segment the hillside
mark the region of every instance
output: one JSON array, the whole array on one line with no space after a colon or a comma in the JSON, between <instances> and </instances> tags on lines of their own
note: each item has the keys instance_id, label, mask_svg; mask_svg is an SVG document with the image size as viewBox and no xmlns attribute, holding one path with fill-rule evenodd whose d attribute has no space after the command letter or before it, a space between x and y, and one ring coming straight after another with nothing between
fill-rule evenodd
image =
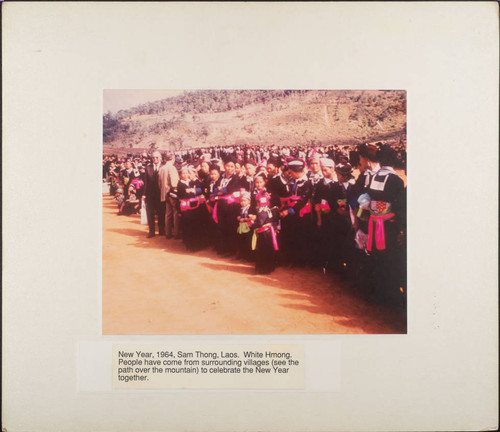
<instances>
[{"instance_id":1,"label":"hillside","mask_svg":"<svg viewBox=\"0 0 500 432\"><path fill-rule=\"evenodd\" d=\"M406 140L406 91L371 91L269 90L204 90L187 92L175 97L140 105L131 109L120 111L116 114L106 113L103 118L103 140L105 148L122 148L133 149L157 147L161 149L177 149L206 146L251 144L256 145L306 145L356 144L364 142L392 138Z\"/></svg>"}]
</instances>

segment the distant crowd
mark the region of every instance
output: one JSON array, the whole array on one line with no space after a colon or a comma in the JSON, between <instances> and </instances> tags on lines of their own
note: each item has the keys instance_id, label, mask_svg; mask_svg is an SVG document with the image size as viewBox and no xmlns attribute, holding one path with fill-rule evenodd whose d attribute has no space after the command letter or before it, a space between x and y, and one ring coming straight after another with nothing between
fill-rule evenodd
<instances>
[{"instance_id":1,"label":"distant crowd","mask_svg":"<svg viewBox=\"0 0 500 432\"><path fill-rule=\"evenodd\" d=\"M256 274L270 274L277 265L295 267L307 266L348 280L365 294L376 300L405 305L406 284L406 187L395 169L406 170L406 150L404 146L393 147L378 143L354 146L304 147L225 146L160 153L129 154L125 157L109 155L103 157L103 179L117 202L119 215L141 214L141 221L149 226L149 239L157 234L168 239L182 239L188 251L195 252L212 246L220 256L255 262ZM360 173L354 178L354 170Z\"/></svg>"}]
</instances>

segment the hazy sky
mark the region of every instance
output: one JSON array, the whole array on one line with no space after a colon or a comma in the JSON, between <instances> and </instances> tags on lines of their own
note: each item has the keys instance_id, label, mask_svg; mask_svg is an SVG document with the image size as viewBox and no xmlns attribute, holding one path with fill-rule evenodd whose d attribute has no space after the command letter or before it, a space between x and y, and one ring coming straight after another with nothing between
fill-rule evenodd
<instances>
[{"instance_id":1,"label":"hazy sky","mask_svg":"<svg viewBox=\"0 0 500 432\"><path fill-rule=\"evenodd\" d=\"M150 90L112 89L112 90L103 90L103 113L110 111L114 114L121 109L127 109L144 103L158 100L174 96L181 94L185 90Z\"/></svg>"}]
</instances>

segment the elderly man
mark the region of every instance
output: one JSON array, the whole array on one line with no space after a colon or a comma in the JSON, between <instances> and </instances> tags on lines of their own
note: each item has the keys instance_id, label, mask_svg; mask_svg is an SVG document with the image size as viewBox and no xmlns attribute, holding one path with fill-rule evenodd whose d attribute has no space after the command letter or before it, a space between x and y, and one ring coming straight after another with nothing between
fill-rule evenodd
<instances>
[{"instance_id":1,"label":"elderly man","mask_svg":"<svg viewBox=\"0 0 500 432\"><path fill-rule=\"evenodd\" d=\"M168 153L166 157L167 161L165 165L162 166L159 172L160 200L162 205L165 209L165 235L167 239L171 239L174 235L176 239L180 238L179 225L180 225L179 214L178 209L177 211L175 200L169 196L169 192L175 192L179 181L179 175L174 163L174 158L172 153Z\"/></svg>"},{"instance_id":2,"label":"elderly man","mask_svg":"<svg viewBox=\"0 0 500 432\"><path fill-rule=\"evenodd\" d=\"M152 153L152 164L148 165L145 170L144 181L144 193L142 199L145 200L149 229L148 239L155 236L155 217L157 214L158 220L158 227L159 235L165 235L165 206L161 204L161 196L159 182L159 172L162 166L162 161L160 152L156 151Z\"/></svg>"}]
</instances>

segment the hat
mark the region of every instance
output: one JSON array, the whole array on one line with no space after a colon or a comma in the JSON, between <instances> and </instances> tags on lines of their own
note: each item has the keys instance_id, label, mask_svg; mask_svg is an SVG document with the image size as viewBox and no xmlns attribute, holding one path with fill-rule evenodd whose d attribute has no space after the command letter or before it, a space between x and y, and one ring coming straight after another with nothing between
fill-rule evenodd
<instances>
[{"instance_id":1,"label":"hat","mask_svg":"<svg viewBox=\"0 0 500 432\"><path fill-rule=\"evenodd\" d=\"M397 162L397 155L395 151L388 145L381 145L379 150L377 154L377 159L381 166L394 166Z\"/></svg>"},{"instance_id":2,"label":"hat","mask_svg":"<svg viewBox=\"0 0 500 432\"><path fill-rule=\"evenodd\" d=\"M334 162L332 159L326 158L322 158L321 157L320 162L321 167L325 167L334 168L335 166Z\"/></svg>"},{"instance_id":3,"label":"hat","mask_svg":"<svg viewBox=\"0 0 500 432\"><path fill-rule=\"evenodd\" d=\"M350 176L352 172L352 166L348 163L339 163L336 167L335 169L338 174L345 176Z\"/></svg>"},{"instance_id":4,"label":"hat","mask_svg":"<svg viewBox=\"0 0 500 432\"><path fill-rule=\"evenodd\" d=\"M299 172L303 170L305 165L304 161L303 160L298 158L293 158L295 159L291 159L288 163L288 166L291 170L295 172Z\"/></svg>"},{"instance_id":5,"label":"hat","mask_svg":"<svg viewBox=\"0 0 500 432\"><path fill-rule=\"evenodd\" d=\"M227 155L224 159L224 164L226 164L231 162L235 164L237 161L236 157L233 155Z\"/></svg>"}]
</instances>

